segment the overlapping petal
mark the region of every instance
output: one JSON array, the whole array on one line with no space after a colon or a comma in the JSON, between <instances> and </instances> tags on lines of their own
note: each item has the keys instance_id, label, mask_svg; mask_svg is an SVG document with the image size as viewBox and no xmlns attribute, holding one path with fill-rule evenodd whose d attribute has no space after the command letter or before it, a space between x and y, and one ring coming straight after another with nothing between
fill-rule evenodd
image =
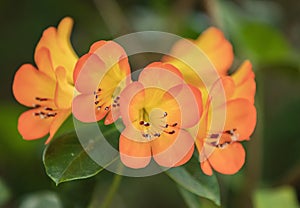
<instances>
[{"instance_id":1,"label":"overlapping petal","mask_svg":"<svg viewBox=\"0 0 300 208\"><path fill-rule=\"evenodd\" d=\"M75 86L80 94L74 98L72 112L77 119L83 122L94 122L102 119L108 115L107 119L105 119L105 124L110 124L116 120L120 114L119 109L119 94L125 86L131 82L130 75L130 69L126 53L122 47L113 41L98 41L92 45L89 52L80 58L76 65L73 77L75 81Z\"/></svg>"},{"instance_id":2,"label":"overlapping petal","mask_svg":"<svg viewBox=\"0 0 300 208\"><path fill-rule=\"evenodd\" d=\"M159 165L167 167L173 167L184 164L191 158L194 148L194 140L190 133L183 129L198 124L202 110L201 92L196 88L190 85L184 84L181 73L172 65L160 63L153 63L145 68L141 73L137 82L131 83L122 91L120 100L121 108L121 115L126 128L122 133L120 139L120 147L121 158L125 165L132 168L139 168L144 167L150 162L151 155ZM132 150L135 148L141 148L138 150Z\"/></svg>"},{"instance_id":3,"label":"overlapping petal","mask_svg":"<svg viewBox=\"0 0 300 208\"><path fill-rule=\"evenodd\" d=\"M34 108L23 113L19 118L18 125L18 129L23 138L27 140L38 139L50 133L46 143L49 143L58 129L70 114L71 104L74 88L72 85L73 81L72 76L77 57L70 43L70 36L73 23L72 19L67 17L61 21L57 29L53 27L46 29L37 45L35 52L35 60L37 68L30 64L25 64L20 67L16 73L13 84L13 93L18 102L29 107L33 107Z\"/></svg>"}]
</instances>

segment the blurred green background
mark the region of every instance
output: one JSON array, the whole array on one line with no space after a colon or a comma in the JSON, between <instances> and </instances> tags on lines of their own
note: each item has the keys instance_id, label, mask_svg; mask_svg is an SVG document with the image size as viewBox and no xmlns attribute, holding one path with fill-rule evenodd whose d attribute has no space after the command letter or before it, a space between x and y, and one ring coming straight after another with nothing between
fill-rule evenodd
<instances>
[{"instance_id":1,"label":"blurred green background","mask_svg":"<svg viewBox=\"0 0 300 208\"><path fill-rule=\"evenodd\" d=\"M17 131L17 118L25 109L14 100L11 90L14 73L22 63L33 63L33 55L35 47L44 29L52 25L56 26L64 16L71 16L75 22L71 40L79 57L87 52L90 45L99 39L112 39L131 32L146 30L156 30L169 32L188 38L195 38L208 26L214 25L222 29L227 37L233 44L236 57L233 69L246 58L252 61L256 75L257 87L256 105L258 110L258 121L256 130L251 141L244 143L247 151L246 163L240 172L232 176L218 175L221 191L223 207L254 207L258 208L269 207L299 207L300 191L300 35L300 0L273 0L267 1L237 0L233 1L209 0L154 0L148 1L122 0L26 0L22 1L10 0L0 0L1 47L0 54L1 83L0 122L0 207L87 207L93 200L102 198L93 195L94 190L105 194L112 179L112 173L103 172L95 177L89 179L64 183L57 187L46 174L42 162L43 140L27 142L23 140ZM165 174L145 178L124 178L111 207L187 207L176 186ZM203 207L215 207L210 202L202 200Z\"/></svg>"}]
</instances>

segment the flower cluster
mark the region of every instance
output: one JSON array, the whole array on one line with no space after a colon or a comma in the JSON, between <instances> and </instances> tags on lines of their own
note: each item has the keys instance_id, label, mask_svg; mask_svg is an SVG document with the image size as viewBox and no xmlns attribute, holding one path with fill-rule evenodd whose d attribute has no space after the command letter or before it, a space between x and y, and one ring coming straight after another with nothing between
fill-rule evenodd
<instances>
[{"instance_id":1,"label":"flower cluster","mask_svg":"<svg viewBox=\"0 0 300 208\"><path fill-rule=\"evenodd\" d=\"M175 43L168 56L164 56L160 62L151 63L141 71L136 82L131 77L131 71L126 52L120 45L113 41L98 41L91 46L88 53L78 58L70 43L70 37L73 21L67 17L60 22L57 28L51 27L45 30L36 48L35 57L36 67L30 64L23 64L16 73L13 84L13 92L18 102L32 108L21 115L18 122L18 130L25 140L31 140L43 137L49 133L46 143L49 143L61 125L71 113L81 122L96 122L104 119L106 125L113 124L116 120L121 119L125 127L119 137L119 149L121 161L128 167L137 169L146 167L152 159L161 166L168 167L174 167L182 165L189 161L197 147L199 154L199 162L204 173L211 176L214 170L224 174L234 174L241 168L245 160L245 150L240 142L248 139L254 130L256 122L256 110L254 106L255 82L251 63L247 60L230 76L228 72L233 62L234 56L232 46L226 39L221 31L212 27L206 30L197 40L186 41L179 41ZM216 128L215 121L216 115L223 115L221 127ZM195 48L202 52L209 62L203 62L203 58L195 52ZM208 86L203 75L208 76L212 83ZM214 68L213 73L206 73L210 66ZM223 99L218 99L220 93L223 93ZM190 45L194 46L189 50Z\"/></svg>"}]
</instances>

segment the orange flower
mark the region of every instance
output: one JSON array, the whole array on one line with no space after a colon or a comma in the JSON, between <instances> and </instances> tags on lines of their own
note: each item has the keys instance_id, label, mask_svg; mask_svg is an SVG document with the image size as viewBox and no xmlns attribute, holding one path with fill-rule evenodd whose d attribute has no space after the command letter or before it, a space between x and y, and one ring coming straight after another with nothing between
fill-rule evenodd
<instances>
[{"instance_id":1,"label":"orange flower","mask_svg":"<svg viewBox=\"0 0 300 208\"><path fill-rule=\"evenodd\" d=\"M126 53L120 45L112 41L98 41L92 45L89 52L80 58L76 66L74 73L75 86L80 94L75 97L73 101L73 115L79 120L83 122L93 122L101 120L106 116L105 120L105 124L112 124L119 116L119 95L122 89L131 82L130 75L130 69Z\"/></svg>"},{"instance_id":2,"label":"orange flower","mask_svg":"<svg viewBox=\"0 0 300 208\"><path fill-rule=\"evenodd\" d=\"M238 171L244 163L245 159L245 152L243 147L239 142L249 138L255 128L256 120L256 110L254 106L255 84L254 75L250 61L245 61L239 69L232 76L227 76L230 67L234 57L231 44L226 39L221 31L213 27L206 30L197 40L189 42L185 40L178 41L172 49L170 54L174 57L167 56L162 59L166 62L170 63L177 67L183 75L186 82L191 84L197 87L201 90L204 112L198 125L190 130L193 136L197 137L196 142L200 155L201 168L208 175L212 175L212 168L221 173L228 174L232 174ZM213 115L222 115L222 112L225 117L225 125L223 129L217 130L212 121ZM223 101L218 100L223 96L217 96L225 90L225 96ZM204 79L210 79L210 85L204 82ZM218 73L213 73L212 65ZM204 74L208 75L205 77L199 77ZM217 100L218 104L212 105ZM218 120L216 124L221 124Z\"/></svg>"},{"instance_id":3,"label":"orange flower","mask_svg":"<svg viewBox=\"0 0 300 208\"><path fill-rule=\"evenodd\" d=\"M182 73L186 82L200 88L204 87L203 81L193 66L199 66L199 70L204 71L208 71L212 64L220 76L227 75L227 72L230 68L233 62L234 56L232 47L229 41L225 38L223 32L214 27L210 27L205 31L195 40L191 40L187 41L186 39L181 40L175 43L170 52L170 56L163 56L163 62L171 64L179 69ZM213 76L217 78L214 74Z\"/></svg>"},{"instance_id":4,"label":"orange flower","mask_svg":"<svg viewBox=\"0 0 300 208\"><path fill-rule=\"evenodd\" d=\"M121 134L119 143L120 155L122 162L127 166L131 168L142 168L148 165L152 156L159 165L167 167L172 167L181 165L187 162L193 154L194 148L194 138L185 130L198 123L202 109L200 91L195 87L184 84L181 73L176 68L171 65L158 62L149 65L141 72L138 81L132 83L123 90L120 97L120 110L123 121L126 127Z\"/></svg>"},{"instance_id":5,"label":"orange flower","mask_svg":"<svg viewBox=\"0 0 300 208\"><path fill-rule=\"evenodd\" d=\"M45 30L36 48L34 56L37 68L30 64L23 64L18 70L15 75L13 85L13 93L17 101L26 106L34 108L20 115L18 122L18 130L25 140L32 140L40 138L50 133L46 143L48 143L60 126L70 114L71 110L71 102L73 94L73 85L72 76L77 57L70 43L70 36L73 24L73 19L66 17L59 23L58 28L51 27Z\"/></svg>"},{"instance_id":6,"label":"orange flower","mask_svg":"<svg viewBox=\"0 0 300 208\"><path fill-rule=\"evenodd\" d=\"M206 104L207 108L198 126L201 130L197 134L196 145L200 154L201 169L208 175L212 175L212 168L221 173L226 174L234 174L241 168L245 161L245 152L243 147L239 142L245 140L249 140L250 135L253 133L256 123L256 110L254 106L255 83L251 65L249 61L245 61L243 65L234 73L232 77L228 76L223 77L217 81L220 85L224 87L226 99L223 104L216 106L212 106L213 95L220 93L218 87L213 87L210 91ZM214 131L214 126L211 126L212 122L212 114L217 114L221 112L225 112L225 124L223 130L219 131Z\"/></svg>"}]
</instances>

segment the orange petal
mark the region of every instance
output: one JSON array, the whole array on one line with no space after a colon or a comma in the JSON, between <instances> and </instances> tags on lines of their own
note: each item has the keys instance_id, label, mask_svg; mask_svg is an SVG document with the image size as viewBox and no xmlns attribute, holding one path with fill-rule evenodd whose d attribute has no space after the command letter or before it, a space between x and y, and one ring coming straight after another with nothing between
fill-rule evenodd
<instances>
[{"instance_id":1,"label":"orange petal","mask_svg":"<svg viewBox=\"0 0 300 208\"><path fill-rule=\"evenodd\" d=\"M176 100L179 106L179 112L176 112L181 114L181 127L184 128L188 128L193 126L197 124L199 121L202 109L202 107L201 92L196 88L190 85L182 84L176 86L172 88L168 91ZM165 109L168 109L168 106L166 106ZM170 109L173 106L169 106Z\"/></svg>"},{"instance_id":2,"label":"orange petal","mask_svg":"<svg viewBox=\"0 0 300 208\"><path fill-rule=\"evenodd\" d=\"M160 62L155 62L145 67L145 69L140 73L139 78L138 80L146 87L154 87L159 88L166 91L175 86L183 83L182 75L178 69L169 64L165 64Z\"/></svg>"},{"instance_id":3,"label":"orange petal","mask_svg":"<svg viewBox=\"0 0 300 208\"><path fill-rule=\"evenodd\" d=\"M135 119L133 118L138 118L138 110L142 108L137 107L138 103L143 103L142 100L144 100L144 95L145 97L144 91L144 87L141 83L137 82L133 82L124 88L120 95L120 111L122 118L123 121L126 126L131 125L131 121Z\"/></svg>"},{"instance_id":4,"label":"orange petal","mask_svg":"<svg viewBox=\"0 0 300 208\"><path fill-rule=\"evenodd\" d=\"M105 125L109 125L115 122L120 116L120 110L121 109L117 108L118 109L112 108L108 113L105 119L104 123Z\"/></svg>"},{"instance_id":5,"label":"orange petal","mask_svg":"<svg viewBox=\"0 0 300 208\"><path fill-rule=\"evenodd\" d=\"M147 142L137 142L127 138L122 134L120 136L119 148L120 152L120 156L122 163L128 167L137 169L138 168L142 168L146 167L149 163L151 159L151 148L149 143Z\"/></svg>"},{"instance_id":6,"label":"orange petal","mask_svg":"<svg viewBox=\"0 0 300 208\"><path fill-rule=\"evenodd\" d=\"M200 165L203 172L207 175L211 176L213 173L211 166L212 165L210 165L208 160L206 160L202 162L201 161Z\"/></svg>"},{"instance_id":7,"label":"orange petal","mask_svg":"<svg viewBox=\"0 0 300 208\"><path fill-rule=\"evenodd\" d=\"M46 144L48 144L54 136L57 131L59 128L68 117L70 115L71 111L70 109L66 110L63 110L59 111L53 120L50 126L50 130L49 132L50 134L48 138L45 143Z\"/></svg>"},{"instance_id":8,"label":"orange petal","mask_svg":"<svg viewBox=\"0 0 300 208\"><path fill-rule=\"evenodd\" d=\"M13 85L13 93L18 102L29 107L33 107L37 102L36 97L42 98L53 99L55 90L55 81L50 78L42 72L41 72L31 65L29 64L23 64L16 73L14 78Z\"/></svg>"},{"instance_id":9,"label":"orange petal","mask_svg":"<svg viewBox=\"0 0 300 208\"><path fill-rule=\"evenodd\" d=\"M210 88L215 81L219 75L217 71L205 52L193 41L190 41L185 39L181 39L175 43L171 50L169 57L163 57L163 61L169 63L178 68L183 75L186 82L195 86L199 88Z\"/></svg>"},{"instance_id":10,"label":"orange petal","mask_svg":"<svg viewBox=\"0 0 300 208\"><path fill-rule=\"evenodd\" d=\"M227 130L233 129L237 129L238 137L239 141L243 140L248 139L253 132L256 124L256 111L255 106L245 99L236 99L228 102L227 103L226 116L226 120L224 129Z\"/></svg>"},{"instance_id":11,"label":"orange petal","mask_svg":"<svg viewBox=\"0 0 300 208\"><path fill-rule=\"evenodd\" d=\"M104 63L97 55L93 54L87 54L82 57L79 60L76 66L74 73L75 81L76 79L75 85L76 89L80 92L85 93L92 93L97 90L98 87L106 72L106 68Z\"/></svg>"},{"instance_id":12,"label":"orange petal","mask_svg":"<svg viewBox=\"0 0 300 208\"><path fill-rule=\"evenodd\" d=\"M164 133L158 138L152 141L151 146L154 159L159 165L166 167L173 167L181 165L186 163L191 157L193 153L194 149L194 141L190 134L187 132L183 130L179 130L178 134L174 134L170 135L171 134Z\"/></svg>"},{"instance_id":13,"label":"orange petal","mask_svg":"<svg viewBox=\"0 0 300 208\"><path fill-rule=\"evenodd\" d=\"M232 46L229 41L225 38L223 32L216 28L212 27L210 27L200 35L198 39L195 42L204 52L208 57L216 68L220 75L226 75L229 69L233 62L234 56Z\"/></svg>"},{"instance_id":14,"label":"orange petal","mask_svg":"<svg viewBox=\"0 0 300 208\"><path fill-rule=\"evenodd\" d=\"M62 66L66 69L67 73L68 81L73 84L73 72L76 62L78 58L71 45L70 40L70 36L73 24L73 20L67 16L66 18L62 19L58 26L58 29L54 28L55 27L50 27L44 31L42 36L36 48L35 55L35 60L39 59L38 58L38 50L43 47L48 48L50 52L51 57L54 70L57 66Z\"/></svg>"},{"instance_id":15,"label":"orange petal","mask_svg":"<svg viewBox=\"0 0 300 208\"><path fill-rule=\"evenodd\" d=\"M223 174L234 174L241 169L245 161L245 151L243 147L240 143L236 142L226 146L226 147L222 149L216 148L214 152L210 155L209 159L208 159L213 169Z\"/></svg>"},{"instance_id":16,"label":"orange petal","mask_svg":"<svg viewBox=\"0 0 300 208\"><path fill-rule=\"evenodd\" d=\"M94 52L105 44L107 43L107 41L101 40L99 41L98 41L92 44L92 46L90 48L89 53L94 53Z\"/></svg>"},{"instance_id":17,"label":"orange petal","mask_svg":"<svg viewBox=\"0 0 300 208\"><path fill-rule=\"evenodd\" d=\"M123 48L118 44L116 42L110 41L106 41L104 44L102 40L100 43L96 44L94 44L90 50L91 51L101 59L105 64L107 70L111 68L115 65L121 60L124 59L127 61L127 55ZM130 74L130 70L128 66L123 69L120 70L124 70L125 74Z\"/></svg>"},{"instance_id":18,"label":"orange petal","mask_svg":"<svg viewBox=\"0 0 300 208\"><path fill-rule=\"evenodd\" d=\"M21 114L18 120L18 130L22 136L25 140L33 140L38 139L44 136L48 133L49 133L51 122L52 124L53 119L52 117L43 119L38 116L34 115L44 109L38 108L36 109L29 110Z\"/></svg>"},{"instance_id":19,"label":"orange petal","mask_svg":"<svg viewBox=\"0 0 300 208\"><path fill-rule=\"evenodd\" d=\"M73 97L74 87L68 83L66 75L66 70L62 67L58 67L55 72L57 81L56 83L55 98L55 102L56 106L60 109L67 109L71 108L72 101Z\"/></svg>"},{"instance_id":20,"label":"orange petal","mask_svg":"<svg viewBox=\"0 0 300 208\"><path fill-rule=\"evenodd\" d=\"M104 118L108 111L107 110L106 111L104 107L98 110L99 109L95 109L94 99L94 95L92 94L79 94L81 95L77 95L73 100L72 107L72 112L76 119L80 120L82 122L95 122L100 120Z\"/></svg>"},{"instance_id":21,"label":"orange petal","mask_svg":"<svg viewBox=\"0 0 300 208\"><path fill-rule=\"evenodd\" d=\"M216 81L210 90L209 95L211 97L214 99L218 99L218 105L222 105L223 104L232 97L235 91L235 84L233 80L230 76L223 76Z\"/></svg>"},{"instance_id":22,"label":"orange petal","mask_svg":"<svg viewBox=\"0 0 300 208\"><path fill-rule=\"evenodd\" d=\"M235 82L236 88L234 93L233 98L244 98L248 100L253 104L254 104L254 99L256 88L256 84L254 79L255 77L255 75L252 69L252 65L250 61L246 60L232 76L233 81Z\"/></svg>"},{"instance_id":23,"label":"orange petal","mask_svg":"<svg viewBox=\"0 0 300 208\"><path fill-rule=\"evenodd\" d=\"M43 72L44 73L49 77L54 80L55 80L55 75L49 50L47 48L43 47L36 52L36 57L35 55L36 60L35 61L38 67L39 71Z\"/></svg>"}]
</instances>

